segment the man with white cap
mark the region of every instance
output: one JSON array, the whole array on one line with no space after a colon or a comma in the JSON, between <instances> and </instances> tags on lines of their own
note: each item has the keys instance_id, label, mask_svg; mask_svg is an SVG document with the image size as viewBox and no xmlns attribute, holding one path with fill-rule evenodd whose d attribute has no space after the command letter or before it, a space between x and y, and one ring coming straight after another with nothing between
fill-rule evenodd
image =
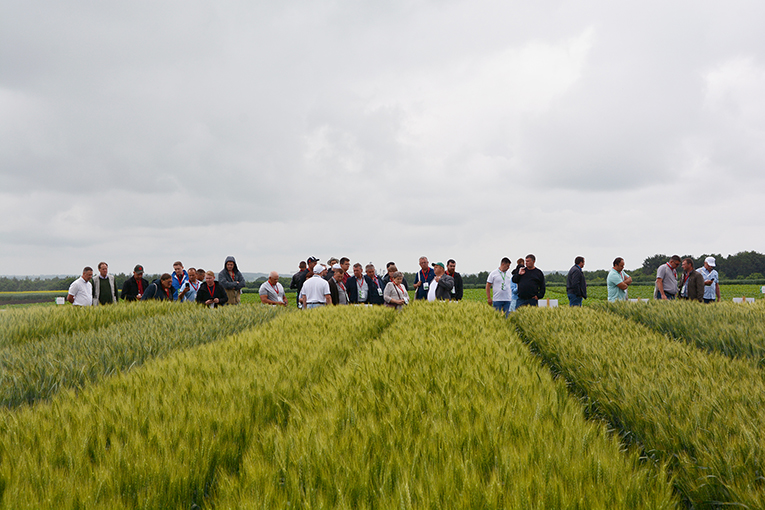
<instances>
[{"instance_id":1,"label":"man with white cap","mask_svg":"<svg viewBox=\"0 0 765 510\"><path fill-rule=\"evenodd\" d=\"M716 264L715 258L711 256L705 258L703 267L699 269L705 283L703 298L704 303L710 303L716 301L720 301L719 276L715 268Z\"/></svg>"},{"instance_id":2,"label":"man with white cap","mask_svg":"<svg viewBox=\"0 0 765 510\"><path fill-rule=\"evenodd\" d=\"M300 301L303 310L332 304L329 283L323 277L326 273L326 267L320 264L316 264L313 268L313 276L305 281L300 292Z\"/></svg>"}]
</instances>

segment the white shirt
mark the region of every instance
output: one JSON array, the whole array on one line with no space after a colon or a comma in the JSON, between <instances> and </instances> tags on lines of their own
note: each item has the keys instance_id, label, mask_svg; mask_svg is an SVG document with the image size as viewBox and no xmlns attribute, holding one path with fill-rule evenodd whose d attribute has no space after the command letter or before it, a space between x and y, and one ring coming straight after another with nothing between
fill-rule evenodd
<instances>
[{"instance_id":1,"label":"white shirt","mask_svg":"<svg viewBox=\"0 0 765 510\"><path fill-rule=\"evenodd\" d=\"M306 281L301 290L300 295L301 299L305 295L307 304L314 303L326 303L326 296L330 295L330 290L329 283L320 276L316 274Z\"/></svg>"},{"instance_id":2,"label":"white shirt","mask_svg":"<svg viewBox=\"0 0 765 510\"><path fill-rule=\"evenodd\" d=\"M489 275L487 279L487 283L491 284L493 293L493 301L501 302L502 301L512 301L511 284L511 280L512 276L509 271L502 272L498 269L494 269Z\"/></svg>"},{"instance_id":3,"label":"white shirt","mask_svg":"<svg viewBox=\"0 0 765 510\"><path fill-rule=\"evenodd\" d=\"M73 305L78 306L91 306L93 299L93 289L90 281L85 281L81 276L71 284L67 293L75 297L74 298Z\"/></svg>"},{"instance_id":4,"label":"white shirt","mask_svg":"<svg viewBox=\"0 0 765 510\"><path fill-rule=\"evenodd\" d=\"M430 301L435 301L436 299L436 290L438 286L438 282L434 279L430 282L427 295L427 300Z\"/></svg>"}]
</instances>

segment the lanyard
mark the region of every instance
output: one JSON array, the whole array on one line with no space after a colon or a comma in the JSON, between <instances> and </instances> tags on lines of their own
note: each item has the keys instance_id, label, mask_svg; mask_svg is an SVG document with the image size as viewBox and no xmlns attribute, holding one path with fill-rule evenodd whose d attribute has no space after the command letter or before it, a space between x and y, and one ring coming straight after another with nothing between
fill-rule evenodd
<instances>
[{"instance_id":1,"label":"lanyard","mask_svg":"<svg viewBox=\"0 0 765 510\"><path fill-rule=\"evenodd\" d=\"M677 278L677 273L675 269L668 263L666 265L671 269L675 278Z\"/></svg>"},{"instance_id":2,"label":"lanyard","mask_svg":"<svg viewBox=\"0 0 765 510\"><path fill-rule=\"evenodd\" d=\"M198 291L200 283L198 280L196 283L196 286L194 283L190 282L189 283L194 290L197 291Z\"/></svg>"},{"instance_id":3,"label":"lanyard","mask_svg":"<svg viewBox=\"0 0 765 510\"><path fill-rule=\"evenodd\" d=\"M273 284L270 283L270 280L269 283L269 284L272 288L277 296L279 296L279 293L278 288L274 287ZM277 284L278 286L278 281Z\"/></svg>"},{"instance_id":4,"label":"lanyard","mask_svg":"<svg viewBox=\"0 0 765 510\"><path fill-rule=\"evenodd\" d=\"M358 290L360 291L363 289L364 281L363 275L361 278L357 278L357 280L356 281L358 286Z\"/></svg>"},{"instance_id":5,"label":"lanyard","mask_svg":"<svg viewBox=\"0 0 765 510\"><path fill-rule=\"evenodd\" d=\"M423 281L427 281L430 272L430 268L426 269L428 270L421 270Z\"/></svg>"},{"instance_id":6,"label":"lanyard","mask_svg":"<svg viewBox=\"0 0 765 510\"><path fill-rule=\"evenodd\" d=\"M399 295L402 297L403 297L404 291L402 287L398 284L394 282L395 287L400 291Z\"/></svg>"},{"instance_id":7,"label":"lanyard","mask_svg":"<svg viewBox=\"0 0 765 510\"><path fill-rule=\"evenodd\" d=\"M210 292L210 295L211 299L214 299L215 292L215 288L216 284L214 283L212 287L212 291L210 291L210 287L209 284L207 284L208 292Z\"/></svg>"},{"instance_id":8,"label":"lanyard","mask_svg":"<svg viewBox=\"0 0 765 510\"><path fill-rule=\"evenodd\" d=\"M138 279L140 280L136 280L137 285L139 293L142 294L143 294L143 287L142 280Z\"/></svg>"},{"instance_id":9,"label":"lanyard","mask_svg":"<svg viewBox=\"0 0 765 510\"><path fill-rule=\"evenodd\" d=\"M337 283L337 285L344 291L342 292L346 292L346 289L344 283L340 282Z\"/></svg>"}]
</instances>

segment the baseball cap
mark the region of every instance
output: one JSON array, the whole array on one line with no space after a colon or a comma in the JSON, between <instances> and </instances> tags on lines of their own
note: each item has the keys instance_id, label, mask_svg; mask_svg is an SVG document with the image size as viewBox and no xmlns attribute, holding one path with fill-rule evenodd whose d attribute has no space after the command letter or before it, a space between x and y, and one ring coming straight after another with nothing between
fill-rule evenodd
<instances>
[{"instance_id":1,"label":"baseball cap","mask_svg":"<svg viewBox=\"0 0 765 510\"><path fill-rule=\"evenodd\" d=\"M318 262L318 259L316 257L310 256L312 257L308 257L307 262Z\"/></svg>"},{"instance_id":2,"label":"baseball cap","mask_svg":"<svg viewBox=\"0 0 765 510\"><path fill-rule=\"evenodd\" d=\"M443 262L436 262L431 264L433 267L437 266L437 265L445 269L445 266Z\"/></svg>"},{"instance_id":3,"label":"baseball cap","mask_svg":"<svg viewBox=\"0 0 765 510\"><path fill-rule=\"evenodd\" d=\"M144 268L140 265L136 265L134 268L134 272L139 272L143 273L144 272Z\"/></svg>"},{"instance_id":4,"label":"baseball cap","mask_svg":"<svg viewBox=\"0 0 765 510\"><path fill-rule=\"evenodd\" d=\"M318 274L326 270L326 266L325 266L322 264L317 264L314 268L313 272L314 274Z\"/></svg>"},{"instance_id":5,"label":"baseball cap","mask_svg":"<svg viewBox=\"0 0 765 510\"><path fill-rule=\"evenodd\" d=\"M709 257L706 258L705 261L709 266L714 267L716 266L715 262L716 262L714 257L709 256Z\"/></svg>"},{"instance_id":6,"label":"baseball cap","mask_svg":"<svg viewBox=\"0 0 765 510\"><path fill-rule=\"evenodd\" d=\"M339 263L338 265L337 263L335 264L330 268L334 270L337 269L342 269L342 268Z\"/></svg>"}]
</instances>

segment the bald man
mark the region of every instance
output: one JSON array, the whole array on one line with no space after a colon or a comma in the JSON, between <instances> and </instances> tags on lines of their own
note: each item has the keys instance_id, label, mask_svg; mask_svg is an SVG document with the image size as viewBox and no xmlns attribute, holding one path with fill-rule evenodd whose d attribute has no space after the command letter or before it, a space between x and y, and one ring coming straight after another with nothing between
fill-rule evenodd
<instances>
[{"instance_id":1,"label":"bald man","mask_svg":"<svg viewBox=\"0 0 765 510\"><path fill-rule=\"evenodd\" d=\"M278 282L279 275L276 271L272 271L269 275L268 280L261 285L259 289L259 295L262 303L265 304L286 306L287 302L285 292L283 286Z\"/></svg>"}]
</instances>

